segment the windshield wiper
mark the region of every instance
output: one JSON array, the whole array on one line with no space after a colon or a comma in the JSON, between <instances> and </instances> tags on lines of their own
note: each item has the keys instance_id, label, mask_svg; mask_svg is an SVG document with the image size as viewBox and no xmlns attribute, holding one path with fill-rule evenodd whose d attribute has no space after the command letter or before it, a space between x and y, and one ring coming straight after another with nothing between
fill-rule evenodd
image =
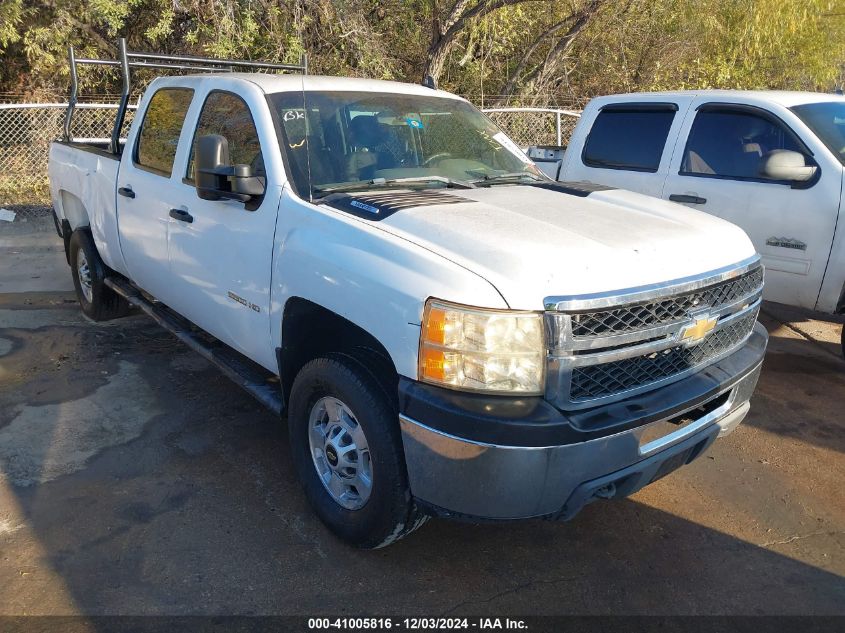
<instances>
[{"instance_id":1,"label":"windshield wiper","mask_svg":"<svg viewBox=\"0 0 845 633\"><path fill-rule=\"evenodd\" d=\"M498 183L498 182L509 183L517 182L523 178L530 178L534 182L547 180L546 179L530 172L507 172L509 173L492 174L488 174L478 179L469 182L477 186L485 186Z\"/></svg>"},{"instance_id":2,"label":"windshield wiper","mask_svg":"<svg viewBox=\"0 0 845 633\"><path fill-rule=\"evenodd\" d=\"M325 194L363 190L382 187L394 187L406 185L433 183L439 183L443 184L445 188L460 188L465 189L474 188L475 186L472 182L453 179L441 176L423 176L419 177L397 178L384 179L380 178L352 183L348 183L335 186L323 187L314 187L314 193Z\"/></svg>"}]
</instances>

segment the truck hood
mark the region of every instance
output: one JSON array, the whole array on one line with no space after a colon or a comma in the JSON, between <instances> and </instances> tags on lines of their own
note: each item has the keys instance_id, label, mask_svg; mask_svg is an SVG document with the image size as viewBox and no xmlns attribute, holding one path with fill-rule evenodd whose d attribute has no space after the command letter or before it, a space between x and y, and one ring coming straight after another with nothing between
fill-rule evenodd
<instances>
[{"instance_id":1,"label":"truck hood","mask_svg":"<svg viewBox=\"0 0 845 633\"><path fill-rule=\"evenodd\" d=\"M378 222L380 228L437 253L489 280L513 309L543 310L545 297L591 294L655 284L699 274L734 264L753 256L756 251L743 230L725 220L670 202L624 190L602 190L580 195L534 186L503 186L433 193L429 200L427 192L405 193L390 215ZM448 204L437 202L442 196Z\"/></svg>"}]
</instances>

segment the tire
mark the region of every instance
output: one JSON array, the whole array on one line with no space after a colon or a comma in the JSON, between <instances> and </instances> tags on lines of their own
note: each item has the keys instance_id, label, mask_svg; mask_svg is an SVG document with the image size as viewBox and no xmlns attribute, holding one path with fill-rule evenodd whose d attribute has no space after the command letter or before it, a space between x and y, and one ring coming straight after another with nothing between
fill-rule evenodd
<instances>
[{"instance_id":1,"label":"tire","mask_svg":"<svg viewBox=\"0 0 845 633\"><path fill-rule=\"evenodd\" d=\"M428 517L418 510L410 494L398 422L398 413L380 384L357 360L349 356L337 355L318 358L306 364L298 374L292 387L288 412L288 425L292 457L297 474L309 501L319 518L341 540L355 547L366 549L385 547L420 527ZM342 450L350 450L349 456L337 457ZM343 468L343 464L353 464L352 468ZM371 486L367 490L367 472ZM334 444L341 447L333 452Z\"/></svg>"},{"instance_id":2,"label":"tire","mask_svg":"<svg viewBox=\"0 0 845 633\"><path fill-rule=\"evenodd\" d=\"M69 255L76 295L84 314L94 321L103 321L124 316L129 312L130 306L122 297L104 284L108 269L102 261L96 249L93 239L88 231L83 229L74 231L71 236L69 246Z\"/></svg>"}]
</instances>

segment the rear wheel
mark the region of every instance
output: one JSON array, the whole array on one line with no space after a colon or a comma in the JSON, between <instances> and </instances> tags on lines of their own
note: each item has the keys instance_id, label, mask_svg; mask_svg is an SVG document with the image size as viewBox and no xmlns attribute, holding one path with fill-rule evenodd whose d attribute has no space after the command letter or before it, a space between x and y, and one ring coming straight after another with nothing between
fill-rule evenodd
<instances>
[{"instance_id":1,"label":"rear wheel","mask_svg":"<svg viewBox=\"0 0 845 633\"><path fill-rule=\"evenodd\" d=\"M354 546L367 549L384 547L403 537L424 523L426 517L419 512L410 495L398 425L398 414L381 385L364 367L351 357L338 355L311 360L297 375L291 391L288 422L293 462L308 499L318 516L337 537Z\"/></svg>"},{"instance_id":2,"label":"rear wheel","mask_svg":"<svg viewBox=\"0 0 845 633\"><path fill-rule=\"evenodd\" d=\"M97 322L125 316L129 311L130 306L122 297L104 284L107 268L99 256L90 233L85 229L74 231L70 238L69 249L70 264L72 269L74 285L79 303L85 315Z\"/></svg>"}]
</instances>

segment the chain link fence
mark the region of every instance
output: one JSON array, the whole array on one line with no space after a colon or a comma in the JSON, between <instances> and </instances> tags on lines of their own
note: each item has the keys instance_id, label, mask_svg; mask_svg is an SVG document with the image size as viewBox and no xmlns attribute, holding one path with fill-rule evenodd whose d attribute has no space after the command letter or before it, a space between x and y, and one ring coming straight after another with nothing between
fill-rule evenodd
<instances>
[{"instance_id":1,"label":"chain link fence","mask_svg":"<svg viewBox=\"0 0 845 633\"><path fill-rule=\"evenodd\" d=\"M24 216L38 214L43 206L49 204L50 200L47 166L50 142L62 136L66 103L48 103L44 104L0 104L0 205ZM73 118L73 134L75 139L110 139L116 112L116 105L83 103L76 106ZM134 111L128 110L126 125L131 122Z\"/></svg>"},{"instance_id":2,"label":"chain link fence","mask_svg":"<svg viewBox=\"0 0 845 633\"><path fill-rule=\"evenodd\" d=\"M23 217L44 214L50 199L47 166L50 141L61 137L66 103L45 103L41 104L0 104L0 206L14 211ZM579 116L578 111L547 108L498 108L484 110L491 119L504 130L519 146L540 145L566 145ZM80 103L75 107L72 132L75 139L109 139L117 106L112 104ZM124 134L132 120L134 109L127 112Z\"/></svg>"},{"instance_id":3,"label":"chain link fence","mask_svg":"<svg viewBox=\"0 0 845 633\"><path fill-rule=\"evenodd\" d=\"M568 142L580 116L579 111L548 108L491 108L482 110L495 123L506 132L513 141L523 148L534 145L559 146L566 146Z\"/></svg>"}]
</instances>

